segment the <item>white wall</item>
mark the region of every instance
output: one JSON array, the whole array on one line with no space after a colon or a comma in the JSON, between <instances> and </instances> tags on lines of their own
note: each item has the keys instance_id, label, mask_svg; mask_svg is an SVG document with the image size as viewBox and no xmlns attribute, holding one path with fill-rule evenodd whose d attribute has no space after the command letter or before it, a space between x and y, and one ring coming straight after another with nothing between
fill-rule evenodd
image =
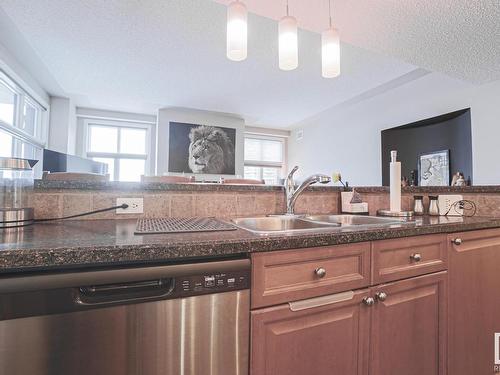
<instances>
[{"instance_id":1,"label":"white wall","mask_svg":"<svg viewBox=\"0 0 500 375\"><path fill-rule=\"evenodd\" d=\"M474 184L500 184L500 104L500 81L481 86L474 86L436 73L432 73L376 96L351 105L334 107L296 125L290 138L288 156L288 166L299 165L301 168L297 178L303 178L310 174L319 172L329 174L336 170L342 172L343 178L353 185L381 185L381 130L398 126L461 109L470 107L472 120L473 164ZM296 140L298 130L303 130L303 140Z\"/></svg>"},{"instance_id":2,"label":"white wall","mask_svg":"<svg viewBox=\"0 0 500 375\"><path fill-rule=\"evenodd\" d=\"M169 122L180 122L204 125L218 126L236 129L236 137L235 152L236 156L235 171L235 175L243 175L244 153L243 154L245 124L243 119L228 114L190 109L178 108L166 108L158 110L157 141L157 151L158 155L157 164L157 175L162 175L168 173ZM207 176L196 175L202 178Z\"/></svg>"},{"instance_id":3,"label":"white wall","mask_svg":"<svg viewBox=\"0 0 500 375\"><path fill-rule=\"evenodd\" d=\"M50 100L48 86L54 92L61 89L50 75L47 70L29 44L18 30L16 26L0 6L0 68L9 76L20 85L34 98L47 108Z\"/></svg>"},{"instance_id":4,"label":"white wall","mask_svg":"<svg viewBox=\"0 0 500 375\"><path fill-rule=\"evenodd\" d=\"M40 86L38 82L9 52L6 47L0 44L0 69L12 79L25 89L30 95L42 105L48 109L50 99L48 93Z\"/></svg>"},{"instance_id":5,"label":"white wall","mask_svg":"<svg viewBox=\"0 0 500 375\"><path fill-rule=\"evenodd\" d=\"M51 97L50 102L51 111L50 114L48 148L54 151L75 155L76 147L76 111L74 103L69 98Z\"/></svg>"}]
</instances>

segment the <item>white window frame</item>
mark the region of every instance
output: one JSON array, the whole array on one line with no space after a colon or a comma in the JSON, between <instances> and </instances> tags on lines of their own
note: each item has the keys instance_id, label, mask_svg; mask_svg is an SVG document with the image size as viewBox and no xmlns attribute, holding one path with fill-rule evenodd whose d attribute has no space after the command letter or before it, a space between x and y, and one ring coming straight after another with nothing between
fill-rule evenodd
<instances>
[{"instance_id":1,"label":"white window frame","mask_svg":"<svg viewBox=\"0 0 500 375\"><path fill-rule=\"evenodd\" d=\"M282 162L255 161L257 160L244 160L244 167L259 167L263 168L267 167L278 168L280 169L280 176L282 179L285 172L286 166L287 144L287 137L267 135L249 132L245 132L244 137L246 141L246 139L267 140L278 141L282 143Z\"/></svg>"},{"instance_id":2,"label":"white window frame","mask_svg":"<svg viewBox=\"0 0 500 375\"><path fill-rule=\"evenodd\" d=\"M11 90L16 96L14 107L14 112L13 125L0 120L0 129L13 137L12 140L12 155L19 155L19 142L15 142L18 140L35 148L36 155L35 158L40 161L43 156L43 150L47 145L48 128L49 106L42 103L29 93L28 88L23 86L0 69L0 82ZM28 134L23 128L25 119L24 116L24 108L26 103L36 108L37 114L35 129L35 134ZM38 163L35 167L35 174L41 175L42 163Z\"/></svg>"},{"instance_id":3,"label":"white window frame","mask_svg":"<svg viewBox=\"0 0 500 375\"><path fill-rule=\"evenodd\" d=\"M114 181L119 181L119 159L128 159L145 160L145 174L153 174L152 172L154 165L152 158L152 133L153 129L151 124L131 122L125 121L97 119L84 119L84 126L83 149L86 157L91 159L94 158L107 158L114 159L114 175L112 176ZM89 151L90 143L90 132L89 130L91 126L109 127L118 128L127 128L142 129L146 130L146 154L132 154L116 152L117 153L95 152ZM120 132L118 132L118 145L120 145Z\"/></svg>"},{"instance_id":4,"label":"white window frame","mask_svg":"<svg viewBox=\"0 0 500 375\"><path fill-rule=\"evenodd\" d=\"M29 94L18 84L1 70L0 71L0 81L16 94L16 100L13 124L6 123L0 120L0 127L19 138L20 138L39 147L45 147L47 142L47 128L48 108L39 102ZM36 134L32 135L25 132L22 127L24 123L24 107L27 102L38 110L37 115Z\"/></svg>"}]
</instances>

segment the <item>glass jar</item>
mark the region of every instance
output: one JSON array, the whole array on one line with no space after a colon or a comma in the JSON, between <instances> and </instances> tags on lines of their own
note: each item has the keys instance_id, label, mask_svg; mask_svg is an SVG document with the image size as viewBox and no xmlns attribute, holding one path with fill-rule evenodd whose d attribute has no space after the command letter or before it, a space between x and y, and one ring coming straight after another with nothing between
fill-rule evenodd
<instances>
[{"instance_id":1,"label":"glass jar","mask_svg":"<svg viewBox=\"0 0 500 375\"><path fill-rule=\"evenodd\" d=\"M438 200L438 196L429 196L429 215L432 216L439 216Z\"/></svg>"},{"instance_id":2,"label":"glass jar","mask_svg":"<svg viewBox=\"0 0 500 375\"><path fill-rule=\"evenodd\" d=\"M413 212L414 210L415 215L423 215L424 213L423 196L414 196L414 207Z\"/></svg>"},{"instance_id":3,"label":"glass jar","mask_svg":"<svg viewBox=\"0 0 500 375\"><path fill-rule=\"evenodd\" d=\"M33 220L33 209L28 207L29 195L33 188L34 182L34 176L32 167L38 162L35 160L0 157L0 227L7 227L25 225L29 223Z\"/></svg>"}]
</instances>

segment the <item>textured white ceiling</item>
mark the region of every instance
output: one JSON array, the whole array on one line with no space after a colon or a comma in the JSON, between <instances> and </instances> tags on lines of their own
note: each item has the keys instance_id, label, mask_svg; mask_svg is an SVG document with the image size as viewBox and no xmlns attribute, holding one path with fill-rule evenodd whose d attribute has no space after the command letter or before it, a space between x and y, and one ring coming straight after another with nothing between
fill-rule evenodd
<instances>
[{"instance_id":1,"label":"textured white ceiling","mask_svg":"<svg viewBox=\"0 0 500 375\"><path fill-rule=\"evenodd\" d=\"M319 34L301 30L299 34L300 62L297 71L281 72L277 65L277 23L269 18L253 15L249 16L249 58L237 64L225 58L225 33L226 7L209 0L146 0L142 1L124 0L0 0L0 6L17 27L26 41L65 93L75 98L78 105L134 112L154 113L160 107L173 106L193 108L237 114L245 118L247 123L275 127L286 127L327 108L361 94L413 70L414 66L344 43L342 45L342 75L339 79L329 80L321 78L320 55L320 39Z\"/></svg>"},{"instance_id":2,"label":"textured white ceiling","mask_svg":"<svg viewBox=\"0 0 500 375\"><path fill-rule=\"evenodd\" d=\"M332 0L333 19L341 34L341 40L356 46L397 58L426 69L441 72L457 78L475 83L483 83L500 79L500 0ZM320 32L328 26L328 0L289 0L290 11L298 20L300 27L311 31ZM285 10L285 0L244 0L251 12L276 20L282 17ZM219 3L226 4L232 0L214 0Z\"/></svg>"}]
</instances>

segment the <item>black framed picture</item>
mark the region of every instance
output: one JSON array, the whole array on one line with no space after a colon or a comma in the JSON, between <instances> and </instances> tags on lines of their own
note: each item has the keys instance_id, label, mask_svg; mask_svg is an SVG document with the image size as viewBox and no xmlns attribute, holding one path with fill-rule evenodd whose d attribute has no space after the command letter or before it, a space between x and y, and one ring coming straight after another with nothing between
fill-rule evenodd
<instances>
[{"instance_id":1,"label":"black framed picture","mask_svg":"<svg viewBox=\"0 0 500 375\"><path fill-rule=\"evenodd\" d=\"M443 150L430 153L423 154L419 156L419 186L448 186L450 181L450 163L449 150Z\"/></svg>"},{"instance_id":2,"label":"black framed picture","mask_svg":"<svg viewBox=\"0 0 500 375\"><path fill-rule=\"evenodd\" d=\"M169 157L168 168L169 172L204 174L214 174L235 175L235 151L236 129L230 128L196 124L173 122L169 122Z\"/></svg>"}]
</instances>

